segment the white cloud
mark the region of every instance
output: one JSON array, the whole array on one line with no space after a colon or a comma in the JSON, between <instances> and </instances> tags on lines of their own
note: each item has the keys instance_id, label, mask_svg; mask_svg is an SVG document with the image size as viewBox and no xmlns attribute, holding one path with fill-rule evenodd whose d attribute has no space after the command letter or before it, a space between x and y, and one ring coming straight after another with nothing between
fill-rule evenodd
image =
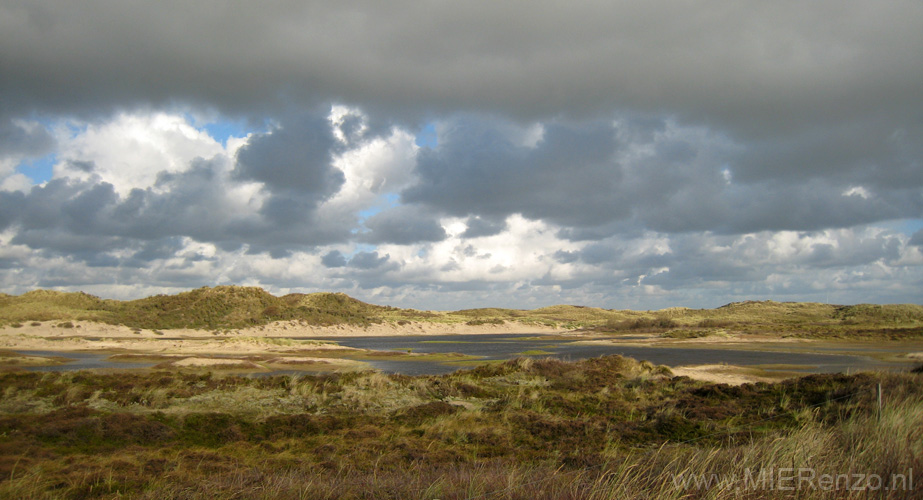
<instances>
[{"instance_id":1,"label":"white cloud","mask_svg":"<svg viewBox=\"0 0 923 500\"><path fill-rule=\"evenodd\" d=\"M15 191L26 192L34 185L33 181L28 176L16 172L6 175L0 174L0 191ZM5 170L0 162L0 171Z\"/></svg>"},{"instance_id":2,"label":"white cloud","mask_svg":"<svg viewBox=\"0 0 923 500\"><path fill-rule=\"evenodd\" d=\"M176 173L185 171L196 158L209 159L217 155L227 155L224 147L204 131L196 128L182 115L162 112L136 113L122 113L100 123L87 123L73 122L56 127L57 136L60 146L53 176L88 180L96 176L103 181L111 183L120 195L125 196L133 188L145 189L154 186L160 172Z\"/></svg>"},{"instance_id":3,"label":"white cloud","mask_svg":"<svg viewBox=\"0 0 923 500\"><path fill-rule=\"evenodd\" d=\"M382 201L383 196L397 193L410 182L416 148L413 135L399 128L394 128L388 137L376 137L342 153L334 159L333 164L345 174L345 182L339 192L326 203L326 208L333 210L347 210L356 212L367 209Z\"/></svg>"},{"instance_id":4,"label":"white cloud","mask_svg":"<svg viewBox=\"0 0 923 500\"><path fill-rule=\"evenodd\" d=\"M862 186L853 186L843 192L842 195L846 197L852 196L856 196L863 199L869 199L871 195L867 189Z\"/></svg>"}]
</instances>

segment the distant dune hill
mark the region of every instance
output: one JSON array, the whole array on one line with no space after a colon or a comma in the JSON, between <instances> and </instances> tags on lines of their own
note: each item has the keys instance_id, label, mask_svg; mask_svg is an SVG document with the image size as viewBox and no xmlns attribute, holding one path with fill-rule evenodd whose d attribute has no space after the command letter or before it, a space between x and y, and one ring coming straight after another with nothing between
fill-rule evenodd
<instances>
[{"instance_id":1,"label":"distant dune hill","mask_svg":"<svg viewBox=\"0 0 923 500\"><path fill-rule=\"evenodd\" d=\"M258 287L220 286L200 288L172 295L160 295L128 301L102 299L85 293L36 290L17 296L0 294L0 324L11 325L34 321L93 321L151 329L196 328L201 329L224 329L257 326L277 321L295 321L311 325L367 325L384 322L421 321L447 323L487 324L514 321L615 332L629 330L662 331L674 329L756 331L795 332L808 335L836 335L840 333L860 333L870 330L918 334L923 327L923 306L910 304L892 305L833 305L814 303L759 301L736 302L713 309L692 309L677 307L656 311L632 311L568 305L559 305L530 310L492 308L470 309L451 312L422 311L369 304L340 293L291 294L277 297Z\"/></svg>"},{"instance_id":2,"label":"distant dune hill","mask_svg":"<svg viewBox=\"0 0 923 500\"><path fill-rule=\"evenodd\" d=\"M7 295L0 297L0 321L5 323L29 321L74 320L90 320L141 328L235 328L265 324L273 321L296 320L316 325L351 324L366 324L377 319L386 308L367 304L342 294L323 293L311 294L294 294L276 297L257 287L220 286L212 288L206 287L173 295L158 295L131 301L104 300L81 292L72 293L38 290L15 296Z\"/></svg>"}]
</instances>

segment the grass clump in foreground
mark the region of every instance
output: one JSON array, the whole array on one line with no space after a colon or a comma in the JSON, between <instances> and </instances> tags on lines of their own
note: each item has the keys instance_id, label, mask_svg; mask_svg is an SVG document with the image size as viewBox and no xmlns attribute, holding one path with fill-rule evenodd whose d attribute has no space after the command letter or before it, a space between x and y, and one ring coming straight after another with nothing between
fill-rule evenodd
<instances>
[{"instance_id":1,"label":"grass clump in foreground","mask_svg":"<svg viewBox=\"0 0 923 500\"><path fill-rule=\"evenodd\" d=\"M368 372L296 377L243 378L195 374L8 373L0 375L0 498L443 498L573 499L586 498L791 498L795 492L774 486L751 489L745 478L789 468L825 474L865 474L887 478L913 470L913 487L923 484L923 397L919 374L815 375L774 384L712 385L670 375L667 369L616 355L570 363L549 359L522 358L443 376L402 376ZM805 489L798 490L799 498L863 497L867 491ZM871 492L887 498L915 498L917 491L893 490ZM875 388L881 382L885 396L884 412L878 418ZM695 481L708 481L717 478L710 489L696 488Z\"/></svg>"}]
</instances>

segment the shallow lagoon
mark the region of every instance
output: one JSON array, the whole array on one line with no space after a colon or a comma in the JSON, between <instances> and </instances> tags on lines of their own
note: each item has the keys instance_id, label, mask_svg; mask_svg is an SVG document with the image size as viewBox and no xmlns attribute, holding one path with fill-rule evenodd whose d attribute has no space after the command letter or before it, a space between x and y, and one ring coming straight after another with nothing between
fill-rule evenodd
<instances>
[{"instance_id":1,"label":"shallow lagoon","mask_svg":"<svg viewBox=\"0 0 923 500\"><path fill-rule=\"evenodd\" d=\"M868 356L836 353L836 348L829 349L831 353L815 353L787 352L698 347L657 347L611 344L582 344L582 338L529 334L446 334L448 335L344 337L333 339L325 338L316 340L334 341L343 346L367 350L422 353L458 353L478 357L476 361L454 362L421 360L405 360L383 359L379 356L354 356L384 372L410 375L441 374L472 367L481 362L499 361L521 356L552 357L564 360L577 360L606 355L621 355L669 366L711 364L723 364L759 367L770 371L779 366L782 371L798 371L808 373L853 372L863 370L895 370L908 368L908 364L883 362ZM125 369L151 367L153 363L110 361L106 352L19 351L26 354L72 358L71 362L62 365L28 367L27 370L54 371L89 369ZM298 373L293 371L264 373Z\"/></svg>"},{"instance_id":2,"label":"shallow lagoon","mask_svg":"<svg viewBox=\"0 0 923 500\"><path fill-rule=\"evenodd\" d=\"M616 354L670 366L724 363L733 365L760 366L771 369L771 365L800 365L799 371L814 373L835 372L852 372L862 370L907 368L906 364L881 362L870 357L852 355L778 352L716 348L656 347L617 345L588 345L579 343L580 338L523 334L471 335L454 334L433 336L367 337L337 338L336 342L343 346L382 351L398 351L420 353L459 353L481 357L480 361L492 361L509 359L531 352L542 352L534 357L553 357L565 360L575 360ZM364 360L376 368L389 373L418 374L436 374L452 372L471 363L438 363L423 361L398 361L369 358ZM785 371L792 371L792 366L786 366Z\"/></svg>"}]
</instances>

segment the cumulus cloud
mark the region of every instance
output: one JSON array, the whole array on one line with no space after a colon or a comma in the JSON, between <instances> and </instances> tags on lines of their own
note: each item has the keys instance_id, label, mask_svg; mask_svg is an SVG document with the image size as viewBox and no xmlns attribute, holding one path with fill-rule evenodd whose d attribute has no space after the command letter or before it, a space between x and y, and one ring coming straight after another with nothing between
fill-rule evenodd
<instances>
[{"instance_id":1,"label":"cumulus cloud","mask_svg":"<svg viewBox=\"0 0 923 500\"><path fill-rule=\"evenodd\" d=\"M596 225L628 212L629 207L617 195L621 172L614 161L615 147L615 132L609 123L570 125L551 123L544 126L541 135L534 144L519 142L523 131L511 135L511 124L472 117L460 117L443 127L439 135L439 146L435 149L425 149L418 154L416 169L417 183L402 192L402 198L408 202L427 204L454 216L480 215L501 219L514 213L520 213L528 217L578 225Z\"/></svg>"},{"instance_id":2,"label":"cumulus cloud","mask_svg":"<svg viewBox=\"0 0 923 500\"><path fill-rule=\"evenodd\" d=\"M0 157L14 157L18 158L29 157L38 157L51 152L55 142L54 137L43 127L37 123L14 119L8 119L0 122Z\"/></svg>"},{"instance_id":3,"label":"cumulus cloud","mask_svg":"<svg viewBox=\"0 0 923 500\"><path fill-rule=\"evenodd\" d=\"M478 216L473 216L468 218L465 224L466 228L462 236L464 238L473 238L496 235L502 232L506 227L505 221L497 221Z\"/></svg>"},{"instance_id":4,"label":"cumulus cloud","mask_svg":"<svg viewBox=\"0 0 923 500\"><path fill-rule=\"evenodd\" d=\"M57 162L54 166L55 177L93 182L97 179L102 179L111 184L120 195L125 195L134 188L146 189L155 185L159 176L165 173L175 174L187 170L193 161L199 159L210 159L225 153L223 146L205 132L194 127L185 117L175 114L160 112L127 113L122 112L103 120L87 122L69 120L53 128L60 146L56 156Z\"/></svg>"},{"instance_id":5,"label":"cumulus cloud","mask_svg":"<svg viewBox=\"0 0 923 500\"><path fill-rule=\"evenodd\" d=\"M626 119L616 122L576 126L554 123L544 124L542 136L533 144L516 143L508 132L510 123L464 117L442 126L438 148L420 151L416 168L417 182L402 192L403 198L457 216L471 216L476 226L480 217L496 219L517 213L538 220L546 220L565 226L575 239L605 237L621 223L668 232L707 231L743 233L767 230L813 230L828 227L841 227L913 216L923 209L918 182L891 187L879 187L887 196L872 196L866 188L858 192L848 176L823 176L806 168L791 176L783 169L769 180L738 174L747 167L740 151L749 147L701 127L687 127L670 120ZM611 226L593 233L580 229ZM785 154L786 144L776 145Z\"/></svg>"},{"instance_id":6,"label":"cumulus cloud","mask_svg":"<svg viewBox=\"0 0 923 500\"><path fill-rule=\"evenodd\" d=\"M326 117L307 117L293 126L251 136L239 149L224 150L212 138L176 116L117 116L109 122L84 127L67 139L72 146L62 148L54 179L24 192L0 191L0 206L6 207L0 220L3 229L16 225L17 231L11 242L62 254L93 250L102 251L136 246L164 238L185 237L230 248L248 247L253 252L270 251L278 254L288 249L346 240L351 232L349 222L319 220L318 208L344 185L344 173L331 162L336 144ZM190 155L197 152L208 154L208 158Z\"/></svg>"},{"instance_id":7,"label":"cumulus cloud","mask_svg":"<svg viewBox=\"0 0 923 500\"><path fill-rule=\"evenodd\" d=\"M337 143L330 123L326 118L307 115L295 123L287 123L269 133L254 135L237 153L237 163L233 174L237 179L262 182L271 192L293 192L306 197L317 197L319 201L335 193L344 182L343 173L332 166L333 147Z\"/></svg>"},{"instance_id":8,"label":"cumulus cloud","mask_svg":"<svg viewBox=\"0 0 923 500\"><path fill-rule=\"evenodd\" d=\"M348 262L344 255L340 251L336 250L332 250L324 255L321 261L324 266L330 268L345 267Z\"/></svg>"},{"instance_id":9,"label":"cumulus cloud","mask_svg":"<svg viewBox=\"0 0 923 500\"><path fill-rule=\"evenodd\" d=\"M923 246L923 229L916 231L912 236L910 243L912 245L919 246Z\"/></svg>"},{"instance_id":10,"label":"cumulus cloud","mask_svg":"<svg viewBox=\"0 0 923 500\"><path fill-rule=\"evenodd\" d=\"M438 220L434 219L429 215L412 206L405 206L384 211L377 214L365 221L365 226L369 229L369 233L364 234L362 239L366 242L374 244L390 243L403 245L423 242L433 242L440 241L446 238L446 232Z\"/></svg>"},{"instance_id":11,"label":"cumulus cloud","mask_svg":"<svg viewBox=\"0 0 923 500\"><path fill-rule=\"evenodd\" d=\"M351 267L364 270L368 270L377 268L389 261L391 255L380 256L378 252L358 252L349 259L348 265Z\"/></svg>"}]
</instances>

